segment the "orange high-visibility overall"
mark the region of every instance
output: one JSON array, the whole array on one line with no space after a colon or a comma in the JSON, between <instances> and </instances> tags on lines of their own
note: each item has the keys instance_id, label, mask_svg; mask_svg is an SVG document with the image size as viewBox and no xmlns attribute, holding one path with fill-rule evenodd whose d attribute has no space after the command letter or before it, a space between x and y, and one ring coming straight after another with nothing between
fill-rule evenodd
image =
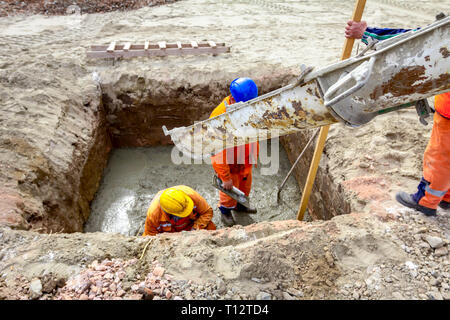
<instances>
[{"instance_id":1,"label":"orange high-visibility overall","mask_svg":"<svg viewBox=\"0 0 450 320\"><path fill-rule=\"evenodd\" d=\"M439 95L435 97L435 107L434 122L431 137L424 154L423 167L423 178L430 183L425 188L425 195L420 199L419 204L432 209L436 209L441 200L450 202L450 91Z\"/></svg>"},{"instance_id":2,"label":"orange high-visibility overall","mask_svg":"<svg viewBox=\"0 0 450 320\"><path fill-rule=\"evenodd\" d=\"M216 230L215 224L211 221L213 216L213 211L212 209L204 198L194 190L187 186L181 185L176 187L176 188L186 193L194 202L194 208L192 213L187 217L179 219L176 221L173 219L162 210L159 203L160 196L164 190L159 191L152 201L147 212L147 214L143 236L154 235L165 232L178 232L202 229L211 230Z\"/></svg>"},{"instance_id":3,"label":"orange high-visibility overall","mask_svg":"<svg viewBox=\"0 0 450 320\"><path fill-rule=\"evenodd\" d=\"M234 186L243 192L248 196L251 190L252 178L252 168L253 164L256 164L259 153L259 143L257 142L230 148L224 150L211 157L212 165L219 178L223 181L227 181L232 180ZM228 209L234 208L238 202L222 192L219 192L219 205ZM228 96L214 109L210 116L210 118L214 117L226 112L225 100L230 106L231 102L230 100L231 96Z\"/></svg>"}]
</instances>

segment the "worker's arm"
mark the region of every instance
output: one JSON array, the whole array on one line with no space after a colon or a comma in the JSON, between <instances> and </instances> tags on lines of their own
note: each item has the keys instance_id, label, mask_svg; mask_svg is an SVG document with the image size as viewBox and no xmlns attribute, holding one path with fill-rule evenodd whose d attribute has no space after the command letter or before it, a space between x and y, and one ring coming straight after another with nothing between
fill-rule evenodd
<instances>
[{"instance_id":1,"label":"worker's arm","mask_svg":"<svg viewBox=\"0 0 450 320\"><path fill-rule=\"evenodd\" d=\"M157 234L158 234L158 232L155 225L154 225L149 217L147 217L145 223L145 227L144 232L142 236L153 236Z\"/></svg>"},{"instance_id":2,"label":"worker's arm","mask_svg":"<svg viewBox=\"0 0 450 320\"><path fill-rule=\"evenodd\" d=\"M361 39L363 43L368 44L368 39L371 38L374 40L382 41L396 36L409 31L413 29L404 29L384 28L368 27L365 21L358 22L352 21L348 21L345 30L345 37L350 38ZM416 31L421 28L417 28Z\"/></svg>"},{"instance_id":3,"label":"worker's arm","mask_svg":"<svg viewBox=\"0 0 450 320\"><path fill-rule=\"evenodd\" d=\"M145 223L145 227L144 232L142 236L153 236L159 233L157 229L159 225L159 213L158 215L159 207L159 196L162 192L159 192L152 201L148 209L146 218Z\"/></svg>"},{"instance_id":4,"label":"worker's arm","mask_svg":"<svg viewBox=\"0 0 450 320\"><path fill-rule=\"evenodd\" d=\"M367 27L361 40L362 40L363 43L368 44L368 39L369 37L375 40L381 41L384 40L394 37L398 35L409 31L413 29L403 29L381 28L375 28ZM416 30L420 29L421 28L417 28Z\"/></svg>"},{"instance_id":5,"label":"worker's arm","mask_svg":"<svg viewBox=\"0 0 450 320\"><path fill-rule=\"evenodd\" d=\"M213 215L213 210L207 202L200 194L196 193L196 194L190 196L193 201L196 208L196 210L199 215L197 219L194 222L192 229L195 230L201 229L205 229L212 219Z\"/></svg>"},{"instance_id":6,"label":"worker's arm","mask_svg":"<svg viewBox=\"0 0 450 320\"><path fill-rule=\"evenodd\" d=\"M226 162L227 155L225 149L217 154L211 157L212 165L219 178L224 182L227 181L232 180L230 169L229 165Z\"/></svg>"}]
</instances>

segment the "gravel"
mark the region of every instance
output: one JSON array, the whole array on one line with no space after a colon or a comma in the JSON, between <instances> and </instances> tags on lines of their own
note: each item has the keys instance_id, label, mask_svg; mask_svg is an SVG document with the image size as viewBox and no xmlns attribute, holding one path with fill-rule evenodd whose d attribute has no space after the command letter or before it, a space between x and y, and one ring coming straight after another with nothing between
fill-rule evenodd
<instances>
[{"instance_id":1,"label":"gravel","mask_svg":"<svg viewBox=\"0 0 450 320\"><path fill-rule=\"evenodd\" d=\"M443 247L445 243L441 238L433 236L428 235L424 237L424 239L432 248L437 249Z\"/></svg>"}]
</instances>

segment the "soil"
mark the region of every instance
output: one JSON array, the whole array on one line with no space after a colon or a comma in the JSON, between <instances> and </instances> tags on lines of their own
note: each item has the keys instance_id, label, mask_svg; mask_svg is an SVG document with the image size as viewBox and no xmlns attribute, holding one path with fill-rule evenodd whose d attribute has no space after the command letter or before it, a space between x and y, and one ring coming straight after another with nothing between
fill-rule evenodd
<instances>
[{"instance_id":1,"label":"soil","mask_svg":"<svg viewBox=\"0 0 450 320\"><path fill-rule=\"evenodd\" d=\"M20 1L8 0L6 1L0 1L0 17L4 16L22 14L29 15L33 14L54 15L65 15L75 13L75 12L83 14L90 13L98 13L122 10L122 11L142 8L145 6L153 6L176 2L178 0L130 0L126 1L116 0L59 0L55 1L41 0L34 0Z\"/></svg>"},{"instance_id":2,"label":"soil","mask_svg":"<svg viewBox=\"0 0 450 320\"><path fill-rule=\"evenodd\" d=\"M260 223L218 230L165 234L153 238L135 237L100 232L80 234L90 214L90 205L98 188L111 148L122 146L146 146L167 144L161 129L162 123L171 127L189 124L194 119L203 120L227 93L227 84L236 77L244 75L254 78L263 93L285 85L299 74L301 63L319 68L338 61L343 41L343 29L353 9L351 2L327 1L282 2L283 7L271 5L268 1L253 1L244 4L231 1L192 0L136 10L64 16L12 15L0 19L0 108L0 242L0 296L4 299L97 299L158 297L166 299L449 299L449 212L438 208L438 218L428 218L395 202L394 195L399 190L413 192L421 175L421 163L431 126L421 126L413 108L378 117L364 127L355 129L336 124L331 127L319 170L329 178L316 185L333 184L348 204L351 214L336 216L328 221L301 222L292 220ZM213 40L230 44L231 54L109 61L86 59L86 50L93 44L107 44L114 40L121 42ZM405 28L432 23L436 14L447 9L442 1L408 3L403 1L382 0L367 2L365 13L369 25ZM146 109L154 115L150 122L138 121ZM305 177L296 173L297 181Z\"/></svg>"}]
</instances>

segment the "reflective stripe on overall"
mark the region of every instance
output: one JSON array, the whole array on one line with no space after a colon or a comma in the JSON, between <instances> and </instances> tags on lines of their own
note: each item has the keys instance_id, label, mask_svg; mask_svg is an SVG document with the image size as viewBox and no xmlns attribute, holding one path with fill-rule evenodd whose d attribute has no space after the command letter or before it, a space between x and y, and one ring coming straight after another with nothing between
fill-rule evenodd
<instances>
[{"instance_id":1,"label":"reflective stripe on overall","mask_svg":"<svg viewBox=\"0 0 450 320\"><path fill-rule=\"evenodd\" d=\"M168 216L169 220L168 222L162 223L157 227L158 232L179 232L185 230L191 230L195 220L198 216L198 211L197 213L196 208L195 205L192 213L194 217L194 219L193 220L190 216L182 218L166 214Z\"/></svg>"}]
</instances>

